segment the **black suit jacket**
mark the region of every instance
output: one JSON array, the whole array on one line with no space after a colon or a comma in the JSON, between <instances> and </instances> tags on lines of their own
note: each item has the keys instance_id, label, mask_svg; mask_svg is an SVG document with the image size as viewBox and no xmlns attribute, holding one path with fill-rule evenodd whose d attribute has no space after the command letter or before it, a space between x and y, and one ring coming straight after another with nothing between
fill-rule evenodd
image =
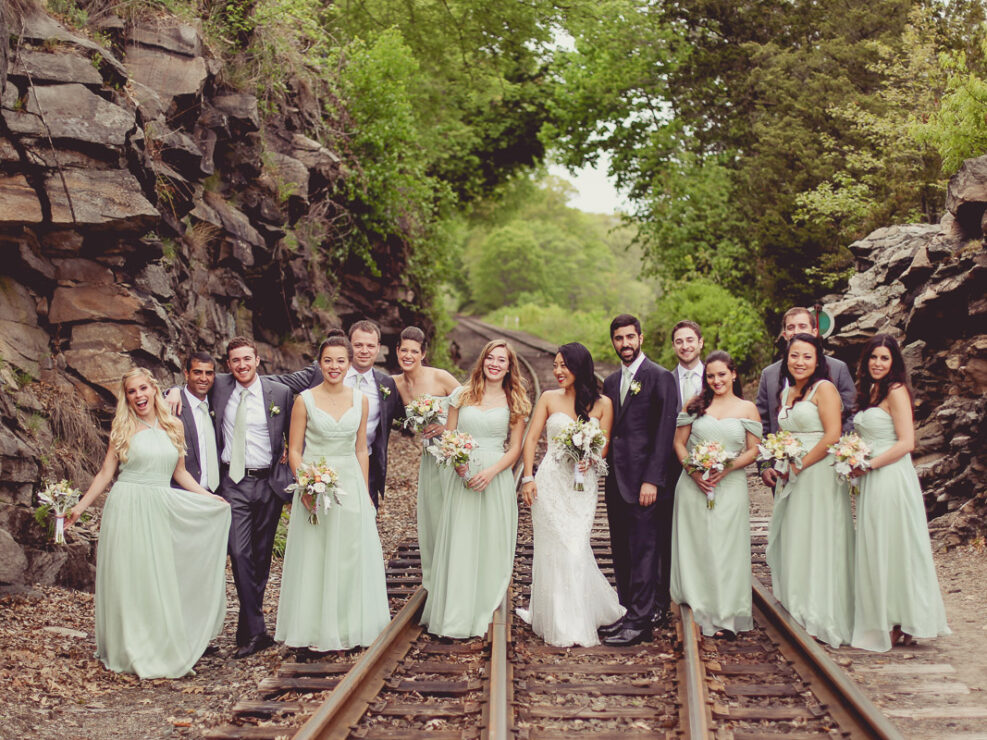
<instances>
[{"instance_id":1,"label":"black suit jacket","mask_svg":"<svg viewBox=\"0 0 987 740\"><path fill-rule=\"evenodd\" d=\"M658 499L670 499L674 493L674 481L670 480L673 441L678 405L678 394L674 374L646 358L633 378L642 386L636 395L629 391L623 404L619 400L621 372L617 371L604 380L603 391L612 401L615 411L611 443L608 454L609 473L607 480L608 486L615 484L622 499L628 503L636 503L639 498L641 484L646 481L658 487Z\"/></svg>"},{"instance_id":2,"label":"black suit jacket","mask_svg":"<svg viewBox=\"0 0 987 740\"><path fill-rule=\"evenodd\" d=\"M374 441L370 449L369 486L371 496L375 503L384 495L386 477L389 434L392 423L400 404L400 398L395 384L390 375L374 368L372 372L377 386L380 408L380 415ZM307 389L316 387L323 382L323 375L317 363L313 363L302 370L286 374L265 376L285 385L297 394Z\"/></svg>"},{"instance_id":3,"label":"black suit jacket","mask_svg":"<svg viewBox=\"0 0 987 740\"><path fill-rule=\"evenodd\" d=\"M285 457L287 436L289 429L293 394L287 386L262 376L261 380L264 404L272 453L270 474L267 480L273 494L284 502L291 502L292 494L286 493L285 489L294 480L286 462L280 462ZM217 374L210 396L210 405L215 414L214 419L217 447L221 454L225 444L223 433L223 419L226 407L237 384L235 378L229 374ZM273 414L270 410L275 405L279 411Z\"/></svg>"}]
</instances>

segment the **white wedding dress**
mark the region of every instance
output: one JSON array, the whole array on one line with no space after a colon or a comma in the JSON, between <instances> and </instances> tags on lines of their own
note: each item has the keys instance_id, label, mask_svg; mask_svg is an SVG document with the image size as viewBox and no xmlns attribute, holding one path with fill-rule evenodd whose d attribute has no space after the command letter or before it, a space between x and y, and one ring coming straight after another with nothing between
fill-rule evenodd
<instances>
[{"instance_id":1,"label":"white wedding dress","mask_svg":"<svg viewBox=\"0 0 987 740\"><path fill-rule=\"evenodd\" d=\"M563 412L555 412L548 417L546 425L549 447L536 475L537 494L532 506L534 545L531 594L528 609L518 609L517 614L548 644L559 647L596 645L600 642L597 632L598 627L615 622L625 613L614 590L599 569L591 548L590 538L598 496L596 471L591 469L585 473L584 491L574 491L574 463L556 461L554 437L573 419Z\"/></svg>"}]
</instances>

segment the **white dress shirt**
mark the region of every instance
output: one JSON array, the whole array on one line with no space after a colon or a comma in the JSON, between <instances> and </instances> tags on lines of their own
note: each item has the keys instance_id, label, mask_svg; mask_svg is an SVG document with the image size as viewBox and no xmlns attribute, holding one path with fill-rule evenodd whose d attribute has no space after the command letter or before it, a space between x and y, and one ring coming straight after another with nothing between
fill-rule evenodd
<instances>
[{"instance_id":1,"label":"white dress shirt","mask_svg":"<svg viewBox=\"0 0 987 740\"><path fill-rule=\"evenodd\" d=\"M260 376L256 376L254 382L248 387L244 398L247 404L246 425L245 467L249 469L266 469L271 467L273 454L271 447L267 418L269 410L264 407L263 392ZM224 447L221 459L224 464L230 464L234 422L240 401L241 384L237 383L225 408L223 418L223 429ZM289 413L291 409L279 409L279 413Z\"/></svg>"},{"instance_id":2,"label":"white dress shirt","mask_svg":"<svg viewBox=\"0 0 987 740\"><path fill-rule=\"evenodd\" d=\"M202 424L202 419L197 409L200 405L205 407L207 418L209 414L209 408L208 399L200 400L189 391L187 384L183 389L186 405L191 412L194 420L197 436L197 445L201 471L199 482L202 486L208 488L207 441ZM191 446L191 440L186 440L186 446Z\"/></svg>"},{"instance_id":3,"label":"white dress shirt","mask_svg":"<svg viewBox=\"0 0 987 740\"><path fill-rule=\"evenodd\" d=\"M632 380L640 367L643 363L646 358L643 352L640 352L635 360L631 364L630 366L625 366L629 372Z\"/></svg>"},{"instance_id":4,"label":"white dress shirt","mask_svg":"<svg viewBox=\"0 0 987 740\"><path fill-rule=\"evenodd\" d=\"M372 368L361 374L351 365L344 379L344 383L347 387L360 389L368 400L368 414L366 434L367 438L368 452L375 439L380 418L380 403L379 392ZM361 376L366 382L358 385L358 380Z\"/></svg>"},{"instance_id":5,"label":"white dress shirt","mask_svg":"<svg viewBox=\"0 0 987 740\"><path fill-rule=\"evenodd\" d=\"M704 371L704 365L700 362L691 370L686 368L679 363L676 368L677 381L679 385L679 392L682 399L683 406L687 403L693 395L697 395L701 392L702 382L702 375ZM689 381L690 375L694 377L694 384L695 392L690 392Z\"/></svg>"}]
</instances>

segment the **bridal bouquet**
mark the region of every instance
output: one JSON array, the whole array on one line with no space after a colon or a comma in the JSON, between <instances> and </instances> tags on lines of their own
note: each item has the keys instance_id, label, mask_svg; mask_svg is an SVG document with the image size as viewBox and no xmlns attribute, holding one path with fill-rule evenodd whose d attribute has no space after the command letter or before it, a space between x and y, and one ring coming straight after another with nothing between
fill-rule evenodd
<instances>
[{"instance_id":1,"label":"bridal bouquet","mask_svg":"<svg viewBox=\"0 0 987 740\"><path fill-rule=\"evenodd\" d=\"M478 446L471 434L459 431L446 430L435 440L435 444L427 448L427 451L435 457L439 465L455 469L461 466L468 466L473 452ZM467 474L462 476L465 482L469 479L468 470Z\"/></svg>"},{"instance_id":2,"label":"bridal bouquet","mask_svg":"<svg viewBox=\"0 0 987 740\"><path fill-rule=\"evenodd\" d=\"M772 467L783 475L787 473L792 463L801 461L807 451L803 443L790 432L783 430L775 433L770 433L758 446L759 453L757 459L759 461L768 461L772 463Z\"/></svg>"},{"instance_id":3,"label":"bridal bouquet","mask_svg":"<svg viewBox=\"0 0 987 740\"><path fill-rule=\"evenodd\" d=\"M703 480L708 480L711 474L725 470L727 465L736 457L728 452L719 441L708 441L697 444L690 450L689 454L683 462L683 466L690 472L700 472ZM707 508L711 509L715 507L715 491L711 490L706 493L707 503Z\"/></svg>"},{"instance_id":4,"label":"bridal bouquet","mask_svg":"<svg viewBox=\"0 0 987 740\"><path fill-rule=\"evenodd\" d=\"M425 395L416 398L405 407L405 416L404 427L420 433L431 424L439 423L444 412L442 403L439 399ZM430 446L434 440L430 439L424 443Z\"/></svg>"},{"instance_id":5,"label":"bridal bouquet","mask_svg":"<svg viewBox=\"0 0 987 740\"><path fill-rule=\"evenodd\" d=\"M870 447L855 433L849 433L841 436L838 442L828 447L827 452L835 457L833 464L839 478L849 483L851 496L859 493L859 487L852 473L856 471L864 471L870 468L870 463L868 459L871 453Z\"/></svg>"},{"instance_id":6,"label":"bridal bouquet","mask_svg":"<svg viewBox=\"0 0 987 740\"><path fill-rule=\"evenodd\" d=\"M297 491L302 495L311 495L313 504L308 519L310 524L318 524L319 520L318 515L320 511L327 512L334 505L341 505L340 496L347 494L339 488L337 470L326 464L324 458L317 462L308 464L300 464L296 472L296 482L286 487L285 491L290 493Z\"/></svg>"},{"instance_id":7,"label":"bridal bouquet","mask_svg":"<svg viewBox=\"0 0 987 740\"><path fill-rule=\"evenodd\" d=\"M600 427L597 419L591 418L587 421L576 419L567 424L553 439L556 458L560 462L567 460L574 460L574 491L585 491L585 481L583 472L579 468L579 463L585 459L602 473L606 471L606 464L600 454L607 442L607 435Z\"/></svg>"},{"instance_id":8,"label":"bridal bouquet","mask_svg":"<svg viewBox=\"0 0 987 740\"><path fill-rule=\"evenodd\" d=\"M74 488L68 481L64 479L56 483L48 483L44 489L38 492L38 501L47 508L48 512L54 512L55 521L54 544L65 544L64 529L64 521L66 516L71 509L80 499L80 491Z\"/></svg>"}]
</instances>

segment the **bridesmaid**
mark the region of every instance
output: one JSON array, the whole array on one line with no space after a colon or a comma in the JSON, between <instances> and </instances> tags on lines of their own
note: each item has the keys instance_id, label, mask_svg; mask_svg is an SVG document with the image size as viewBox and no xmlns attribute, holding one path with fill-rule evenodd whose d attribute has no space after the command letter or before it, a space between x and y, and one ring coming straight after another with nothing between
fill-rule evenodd
<instances>
[{"instance_id":1,"label":"bridesmaid","mask_svg":"<svg viewBox=\"0 0 987 740\"><path fill-rule=\"evenodd\" d=\"M375 522L376 510L368 491L369 460L366 439L366 423L369 405L364 393L343 384L354 353L345 336L331 336L320 345L318 361L323 377L322 384L302 392L293 403L287 460L293 472L302 464L325 460L339 475L340 504L320 512L318 524L308 522L312 497L295 492L291 510L280 592L275 639L291 647L308 648L321 652L369 645L390 621L382 550Z\"/></svg>"},{"instance_id":2,"label":"bridesmaid","mask_svg":"<svg viewBox=\"0 0 987 740\"><path fill-rule=\"evenodd\" d=\"M792 615L811 635L835 647L850 642L853 611L853 531L848 486L837 477L828 447L838 441L841 433L841 400L836 388L828 378L828 369L820 338L801 332L789 340L780 379L779 428L793 433L808 449L800 465L793 465L791 476L778 480L766 559L771 569L774 594Z\"/></svg>"},{"instance_id":3,"label":"bridesmaid","mask_svg":"<svg viewBox=\"0 0 987 740\"><path fill-rule=\"evenodd\" d=\"M449 396L460 384L448 371L423 365L427 348L425 333L417 327L411 326L404 329L399 336L398 360L403 372L393 377L404 405L423 395L439 399L447 410ZM433 456L423 452L419 468L417 506L417 522L423 586L430 591L434 536L441 510L442 478L451 475L450 471L440 468ZM444 428L442 423L435 423L423 431L423 442L426 446L432 438L442 433Z\"/></svg>"},{"instance_id":4,"label":"bridesmaid","mask_svg":"<svg viewBox=\"0 0 987 740\"><path fill-rule=\"evenodd\" d=\"M142 678L177 678L188 674L224 623L226 592L226 550L231 517L229 503L200 486L186 470L184 433L181 421L170 413L156 381L145 368L134 368L123 376L105 460L84 496L71 511L66 523L70 527L103 491L120 470L103 507L97 549L95 608L96 655L109 670L136 674ZM170 488L172 476L182 489Z\"/></svg>"},{"instance_id":5,"label":"bridesmaid","mask_svg":"<svg viewBox=\"0 0 987 740\"><path fill-rule=\"evenodd\" d=\"M479 444L469 468L458 470L465 477L451 476L445 478L441 513L435 535L431 588L423 610L422 623L432 634L457 638L483 635L510 582L517 531L517 501L510 469L520 456L526 415L531 409L514 351L504 340L493 340L484 347L466 385L452 400L446 428L470 433Z\"/></svg>"},{"instance_id":6,"label":"bridesmaid","mask_svg":"<svg viewBox=\"0 0 987 740\"><path fill-rule=\"evenodd\" d=\"M865 346L858 370L858 412L854 417L855 430L872 449L871 467L861 478L857 512L854 625L851 644L855 647L884 652L900 642L911 645L914 637L929 638L950 634L932 556L926 514L918 478L909 455L914 447L912 400L905 366L897 341L888 335L877 335Z\"/></svg>"},{"instance_id":7,"label":"bridesmaid","mask_svg":"<svg viewBox=\"0 0 987 740\"><path fill-rule=\"evenodd\" d=\"M737 632L752 629L749 504L745 467L755 460L761 429L760 418L755 404L745 400L734 362L727 352L716 350L706 358L699 395L687 401L684 411L679 414L674 442L675 454L681 463L697 444L718 440L734 458L724 471L710 475L706 481L699 472L688 473L684 468L675 489L672 529L671 594L676 603L690 605L704 635L734 640ZM707 491L714 491L714 508L707 508Z\"/></svg>"}]
</instances>

